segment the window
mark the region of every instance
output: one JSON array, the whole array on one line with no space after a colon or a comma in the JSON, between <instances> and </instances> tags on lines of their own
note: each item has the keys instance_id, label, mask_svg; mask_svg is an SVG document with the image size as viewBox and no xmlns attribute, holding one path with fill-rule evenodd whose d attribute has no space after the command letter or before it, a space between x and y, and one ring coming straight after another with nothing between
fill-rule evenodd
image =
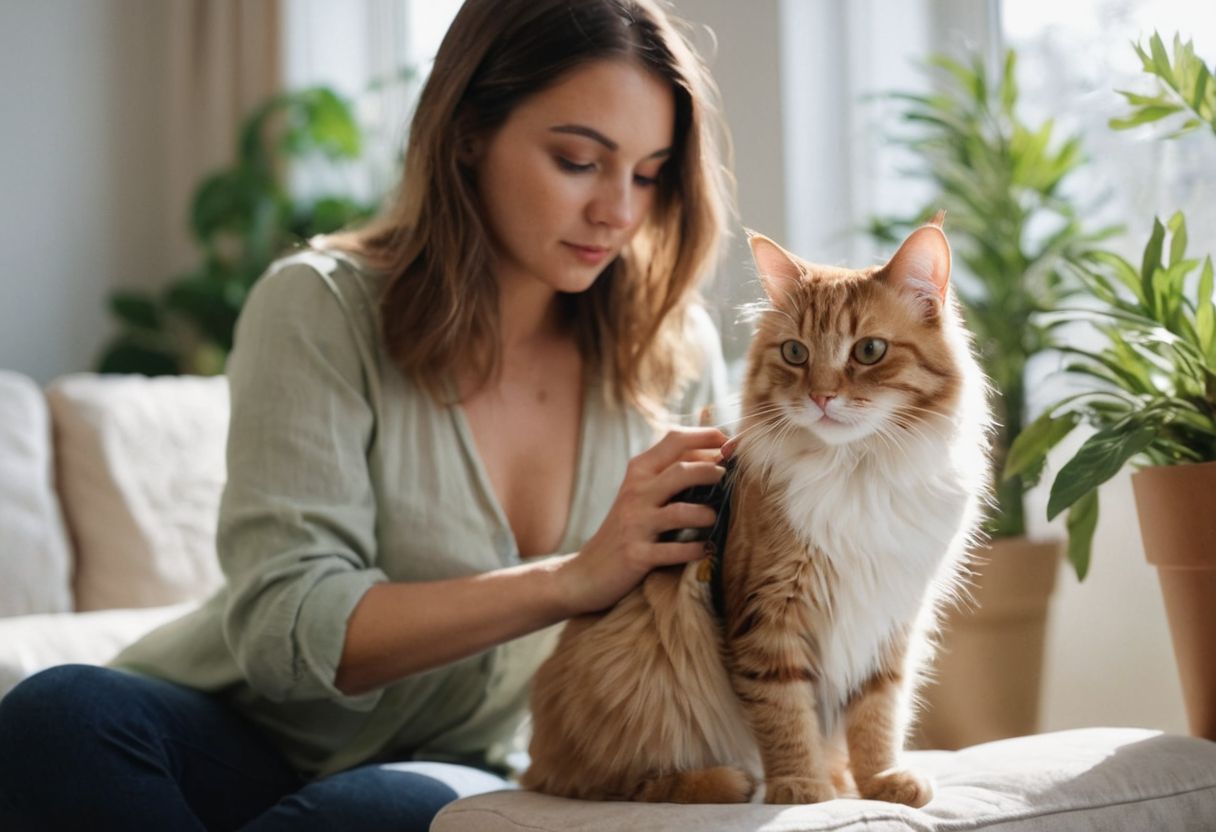
<instances>
[{"instance_id":1,"label":"window","mask_svg":"<svg viewBox=\"0 0 1216 832\"><path fill-rule=\"evenodd\" d=\"M283 47L284 86L289 89L325 84L353 101L368 141L363 162L345 166L304 165L292 172L293 188L302 195L314 190L343 190L367 200L390 190L398 175L398 160L404 148L413 101L426 77L443 36L462 0L347 0L339 4L326 0L284 0ZM399 79L401 70L410 70L409 78Z\"/></svg>"}]
</instances>

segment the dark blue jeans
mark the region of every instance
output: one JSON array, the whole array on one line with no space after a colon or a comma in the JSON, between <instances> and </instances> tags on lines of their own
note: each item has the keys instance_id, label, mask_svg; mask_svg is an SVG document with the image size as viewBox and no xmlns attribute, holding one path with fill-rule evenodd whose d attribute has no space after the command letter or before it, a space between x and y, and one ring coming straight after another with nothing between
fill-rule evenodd
<instances>
[{"instance_id":1,"label":"dark blue jeans","mask_svg":"<svg viewBox=\"0 0 1216 832\"><path fill-rule=\"evenodd\" d=\"M63 665L27 678L0 701L0 829L11 831L60 829L121 830L330 830L425 830L441 808L458 797L509 786L502 780L481 770L439 763L412 762L367 765L311 781L299 776L260 732L212 696L167 682L95 666Z\"/></svg>"}]
</instances>

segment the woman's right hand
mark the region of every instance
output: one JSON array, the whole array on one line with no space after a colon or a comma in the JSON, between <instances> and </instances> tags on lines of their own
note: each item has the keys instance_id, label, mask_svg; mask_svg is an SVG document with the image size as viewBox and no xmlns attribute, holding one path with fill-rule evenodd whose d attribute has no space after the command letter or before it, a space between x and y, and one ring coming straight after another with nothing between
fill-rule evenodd
<instances>
[{"instance_id":1,"label":"woman's right hand","mask_svg":"<svg viewBox=\"0 0 1216 832\"><path fill-rule=\"evenodd\" d=\"M567 558L558 569L559 585L570 616L602 610L616 603L656 567L690 562L705 556L703 542L657 542L657 535L664 530L711 526L717 518L713 509L704 505L667 502L679 491L694 486L715 484L726 472L717 461L727 436L716 428L674 429L653 447L630 460L615 502L598 530L579 552Z\"/></svg>"}]
</instances>

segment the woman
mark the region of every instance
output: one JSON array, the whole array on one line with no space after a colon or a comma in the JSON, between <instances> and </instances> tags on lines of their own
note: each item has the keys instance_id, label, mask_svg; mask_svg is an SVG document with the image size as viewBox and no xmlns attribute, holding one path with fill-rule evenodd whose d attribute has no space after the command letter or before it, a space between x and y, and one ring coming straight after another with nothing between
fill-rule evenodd
<instances>
[{"instance_id":1,"label":"woman","mask_svg":"<svg viewBox=\"0 0 1216 832\"><path fill-rule=\"evenodd\" d=\"M696 284L713 262L724 216L723 179L714 138L713 90L702 65L652 0L467 0L442 43L412 126L403 181L392 209L371 228L335 236L273 266L246 301L228 368L233 411L217 546L228 584L199 610L149 635L117 658L114 669L66 666L31 677L0 704L0 803L9 829L66 827L87 820L91 828L425 829L440 807L460 794L503 786L499 771L526 705L526 683L552 644L555 623L614 604L656 566L698 559L701 544L655 542L663 529L711 524L711 509L667 501L682 488L717 481L723 434L713 428L674 430L654 443L665 406L689 414L721 393L722 363L716 335L694 299Z\"/></svg>"}]
</instances>

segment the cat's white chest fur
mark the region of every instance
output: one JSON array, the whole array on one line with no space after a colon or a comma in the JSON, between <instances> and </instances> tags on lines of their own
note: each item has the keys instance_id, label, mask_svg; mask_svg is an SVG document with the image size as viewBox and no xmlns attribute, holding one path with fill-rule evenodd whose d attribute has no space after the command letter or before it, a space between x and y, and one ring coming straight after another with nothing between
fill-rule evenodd
<instances>
[{"instance_id":1,"label":"cat's white chest fur","mask_svg":"<svg viewBox=\"0 0 1216 832\"><path fill-rule=\"evenodd\" d=\"M830 559L837 577L832 586L832 605L822 632L814 633L820 648L822 708L832 711L875 672L880 655L892 636L916 624L927 601L945 589L935 583L953 574L952 566L964 550L977 508L974 465L966 458L951 457L937 442L935 447L902 446L898 454L881 449L863 454L848 448L822 448L814 451L786 448L770 455L772 484L783 491L783 507L791 526L812 553Z\"/></svg>"}]
</instances>

